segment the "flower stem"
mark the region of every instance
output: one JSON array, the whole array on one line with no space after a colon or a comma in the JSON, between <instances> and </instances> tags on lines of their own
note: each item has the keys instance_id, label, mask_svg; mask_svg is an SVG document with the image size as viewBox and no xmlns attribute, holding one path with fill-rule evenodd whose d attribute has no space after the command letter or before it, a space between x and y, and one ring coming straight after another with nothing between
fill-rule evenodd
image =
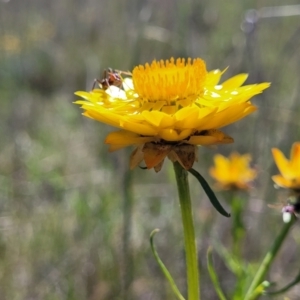
<instances>
[{"instance_id":1,"label":"flower stem","mask_svg":"<svg viewBox=\"0 0 300 300\"><path fill-rule=\"evenodd\" d=\"M188 296L188 300L200 300L199 275L198 264L196 244L194 226L193 221L191 201L188 180L188 174L186 170L177 162L174 163L174 168L177 184L179 196L182 219L184 234L185 249L186 255L187 274Z\"/></svg>"},{"instance_id":2,"label":"flower stem","mask_svg":"<svg viewBox=\"0 0 300 300\"><path fill-rule=\"evenodd\" d=\"M249 288L245 297L245 300L256 299L257 299L257 297L253 298L252 296L255 290L263 281L276 255L287 235L292 226L295 222L296 218L294 215L290 221L290 222L284 224L284 225L281 231L275 240L271 248L266 255L261 264Z\"/></svg>"},{"instance_id":3,"label":"flower stem","mask_svg":"<svg viewBox=\"0 0 300 300\"><path fill-rule=\"evenodd\" d=\"M239 198L237 195L237 191L231 193L231 197L232 217L233 217L232 234L233 239L232 252L237 260L240 262L242 258L242 254L241 252L242 248L242 244L241 243L243 238L245 234L245 228L243 222L243 217L244 199Z\"/></svg>"}]
</instances>

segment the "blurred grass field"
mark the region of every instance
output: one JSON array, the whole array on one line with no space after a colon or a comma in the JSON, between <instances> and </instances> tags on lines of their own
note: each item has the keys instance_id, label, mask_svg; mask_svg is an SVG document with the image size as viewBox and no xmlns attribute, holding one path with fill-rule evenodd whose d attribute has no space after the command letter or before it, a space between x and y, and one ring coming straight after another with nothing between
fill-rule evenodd
<instances>
[{"instance_id":1,"label":"blurred grass field","mask_svg":"<svg viewBox=\"0 0 300 300\"><path fill-rule=\"evenodd\" d=\"M182 231L175 184L171 163L166 161L162 171L158 174L140 169L128 172L129 149L110 154L102 141L111 128L83 117L79 108L73 104L75 90L91 90L94 78L100 78L104 69L108 67L130 71L134 65L157 59L173 57L202 57L207 63L208 70L229 68L223 78L239 73L250 73L247 83L272 82L272 87L252 101L260 108L256 113L225 129L235 140L235 144L199 149L199 162L194 166L212 183L207 171L213 162L212 156L217 153L229 154L232 150L251 154L260 175L246 204L245 222L247 227L244 255L254 269L282 225L281 213L267 208L267 203L277 202L286 197L285 192L275 190L271 178L277 171L271 156L271 147L278 147L287 155L292 143L300 139L300 55L300 18L296 7L266 8L282 5L282 1L252 1L190 0L186 1L156 0L149 1L127 0L51 1L39 0L0 0L0 92L1 98L0 121L0 300L104 300L108 299L165 300L174 298L152 255L148 241L150 232L157 227L162 230L156 237L156 248L181 288L185 290L185 275ZM214 210L195 180L190 178L195 212L200 263L202 267L202 299L217 299L207 274L205 258L207 249L214 239L222 241L227 246L230 242L230 219L225 219ZM299 270L300 229L297 223L271 270L269 279L283 286L292 280ZM221 283L226 291L230 291L234 283L234 279L216 254L216 264ZM299 299L300 288L296 286L286 296L293 300ZM283 5L296 5L300 1L290 0ZM225 207L224 196L219 191L218 195Z\"/></svg>"}]
</instances>

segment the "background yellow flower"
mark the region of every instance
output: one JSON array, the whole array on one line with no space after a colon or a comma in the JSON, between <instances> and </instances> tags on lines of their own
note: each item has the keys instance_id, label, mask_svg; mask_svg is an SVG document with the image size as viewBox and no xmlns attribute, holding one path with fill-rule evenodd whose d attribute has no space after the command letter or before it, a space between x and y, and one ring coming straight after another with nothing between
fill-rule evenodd
<instances>
[{"instance_id":1,"label":"background yellow flower","mask_svg":"<svg viewBox=\"0 0 300 300\"><path fill-rule=\"evenodd\" d=\"M292 146L290 154L290 160L288 160L280 150L276 148L273 148L272 151L275 162L281 174L272 176L273 181L279 186L285 188L296 190L300 190L300 142L295 142Z\"/></svg>"},{"instance_id":2,"label":"background yellow flower","mask_svg":"<svg viewBox=\"0 0 300 300\"><path fill-rule=\"evenodd\" d=\"M211 176L217 181L217 185L222 189L248 189L252 181L256 178L257 174L256 170L252 169L249 165L251 158L250 154L241 155L237 152L233 152L228 158L222 155L218 154L214 156L214 160L215 166L209 170Z\"/></svg>"}]
</instances>

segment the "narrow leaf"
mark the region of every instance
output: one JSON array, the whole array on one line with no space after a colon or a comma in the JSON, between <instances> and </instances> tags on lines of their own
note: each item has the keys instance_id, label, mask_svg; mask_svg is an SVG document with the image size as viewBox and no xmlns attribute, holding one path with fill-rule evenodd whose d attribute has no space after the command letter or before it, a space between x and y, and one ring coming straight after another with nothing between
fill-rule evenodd
<instances>
[{"instance_id":1,"label":"narrow leaf","mask_svg":"<svg viewBox=\"0 0 300 300\"><path fill-rule=\"evenodd\" d=\"M283 293L287 291L292 287L300 282L300 272L293 281L284 287L277 291L268 291L264 293L267 295L275 295Z\"/></svg>"},{"instance_id":2,"label":"narrow leaf","mask_svg":"<svg viewBox=\"0 0 300 300\"><path fill-rule=\"evenodd\" d=\"M154 246L154 241L153 241L155 233L159 232L159 229L156 229L152 231L150 235L150 243L153 255L154 255L155 259L166 278L169 282L174 293L177 297L180 300L185 300L185 299L180 292L176 285L174 280L164 264L159 257L157 252Z\"/></svg>"},{"instance_id":3,"label":"narrow leaf","mask_svg":"<svg viewBox=\"0 0 300 300\"><path fill-rule=\"evenodd\" d=\"M230 214L226 212L224 208L223 208L212 190L209 185L199 172L198 172L192 168L188 170L192 175L194 175L199 182L210 200L212 204L219 213L226 217L230 217Z\"/></svg>"},{"instance_id":4,"label":"narrow leaf","mask_svg":"<svg viewBox=\"0 0 300 300\"><path fill-rule=\"evenodd\" d=\"M255 288L255 289L249 298L249 300L255 300L259 298L262 294L264 294L265 289L270 286L270 283L267 281L265 281L263 282Z\"/></svg>"},{"instance_id":5,"label":"narrow leaf","mask_svg":"<svg viewBox=\"0 0 300 300\"><path fill-rule=\"evenodd\" d=\"M220 243L217 241L216 240L213 244L215 250L222 259L224 263L231 272L233 272L238 278L241 273L246 272L246 266L244 265L236 259L233 255L232 251L231 251L225 247Z\"/></svg>"},{"instance_id":6,"label":"narrow leaf","mask_svg":"<svg viewBox=\"0 0 300 300\"><path fill-rule=\"evenodd\" d=\"M208 251L207 252L207 262L209 274L213 284L215 290L218 295L220 300L226 300L226 298L222 290L218 279L217 274L213 266L212 253L212 247L209 247Z\"/></svg>"}]
</instances>

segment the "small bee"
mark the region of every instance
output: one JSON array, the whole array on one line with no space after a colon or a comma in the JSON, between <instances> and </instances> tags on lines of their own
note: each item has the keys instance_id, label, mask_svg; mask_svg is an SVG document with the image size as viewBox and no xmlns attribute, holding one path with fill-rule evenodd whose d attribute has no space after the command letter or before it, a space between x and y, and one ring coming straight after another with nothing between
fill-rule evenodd
<instances>
[{"instance_id":1,"label":"small bee","mask_svg":"<svg viewBox=\"0 0 300 300\"><path fill-rule=\"evenodd\" d=\"M111 69L113 68L109 68L104 70L102 79L95 79L94 84L92 89L94 89L97 82L101 87L101 89L105 90L109 88L111 86L115 86L119 88L122 88L123 86L123 80L121 76L123 74L129 76L133 75L129 72L117 70Z\"/></svg>"}]
</instances>

